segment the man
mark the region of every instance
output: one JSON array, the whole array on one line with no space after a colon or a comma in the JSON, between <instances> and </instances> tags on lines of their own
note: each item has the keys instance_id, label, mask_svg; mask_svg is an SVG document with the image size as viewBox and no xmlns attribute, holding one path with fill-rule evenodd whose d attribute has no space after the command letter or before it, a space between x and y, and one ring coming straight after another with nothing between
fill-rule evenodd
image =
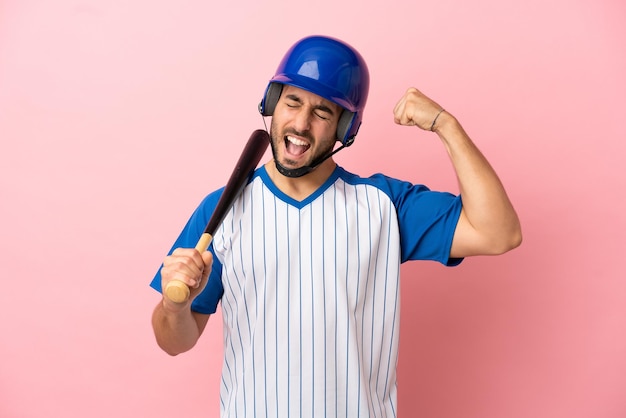
<instances>
[{"instance_id":1,"label":"man","mask_svg":"<svg viewBox=\"0 0 626 418\"><path fill-rule=\"evenodd\" d=\"M416 89L409 88L393 110L396 124L435 131L448 151L459 181L460 197L379 175L363 179L337 166L331 157L337 140L344 148L352 143L360 126L369 86L369 74L364 60L352 47L336 39L315 36L301 39L288 51L269 84L259 108L264 116L272 116L270 133L273 159L257 170L216 233L209 251L201 254L193 248L205 226L222 190L209 194L192 216L151 284L159 291L171 280L181 280L191 288L190 300L176 304L164 296L153 312L153 326L158 345L172 356L193 348L220 301L222 306L225 344L220 396L222 417L326 416L342 417L363 416L389 417L396 416L396 371L399 323L399 275L401 262L418 259L435 260L447 265L457 265L467 256L505 253L521 244L519 220L495 172L452 115Z\"/></svg>"}]
</instances>

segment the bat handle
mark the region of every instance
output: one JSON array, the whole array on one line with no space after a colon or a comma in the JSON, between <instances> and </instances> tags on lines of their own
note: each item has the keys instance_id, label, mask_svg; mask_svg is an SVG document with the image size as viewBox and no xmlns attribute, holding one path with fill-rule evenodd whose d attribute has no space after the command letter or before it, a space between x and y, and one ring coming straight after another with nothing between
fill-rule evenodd
<instances>
[{"instance_id":1,"label":"bat handle","mask_svg":"<svg viewBox=\"0 0 626 418\"><path fill-rule=\"evenodd\" d=\"M167 298L173 302L178 303L183 303L187 301L190 295L190 291L187 285L183 282L179 280L173 280L168 282L164 292Z\"/></svg>"},{"instance_id":2,"label":"bat handle","mask_svg":"<svg viewBox=\"0 0 626 418\"><path fill-rule=\"evenodd\" d=\"M171 280L166 286L164 292L167 298L176 303L183 303L187 301L189 297L190 293L189 287L183 282L179 280ZM202 253L206 251L212 240L212 235L205 232L200 238L195 248L198 252Z\"/></svg>"}]
</instances>

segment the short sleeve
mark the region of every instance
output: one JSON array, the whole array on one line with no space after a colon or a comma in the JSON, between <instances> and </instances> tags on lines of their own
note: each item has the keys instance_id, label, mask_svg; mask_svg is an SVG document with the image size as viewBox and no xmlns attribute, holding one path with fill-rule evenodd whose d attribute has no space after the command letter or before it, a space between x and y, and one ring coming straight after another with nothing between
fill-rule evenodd
<instances>
[{"instance_id":1,"label":"short sleeve","mask_svg":"<svg viewBox=\"0 0 626 418\"><path fill-rule=\"evenodd\" d=\"M450 258L450 253L452 242L462 207L461 197L447 192L433 191L422 185L415 185L402 181L388 178L391 195L397 211L401 243L401 262L412 260L433 260L448 266L454 266L460 264L463 259L459 258Z\"/></svg>"}]
</instances>

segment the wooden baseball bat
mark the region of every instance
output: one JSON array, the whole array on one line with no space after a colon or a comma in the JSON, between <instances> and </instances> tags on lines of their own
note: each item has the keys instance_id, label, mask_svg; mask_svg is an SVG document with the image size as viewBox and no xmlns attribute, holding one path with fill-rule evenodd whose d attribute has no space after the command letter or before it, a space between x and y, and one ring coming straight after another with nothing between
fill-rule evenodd
<instances>
[{"instance_id":1,"label":"wooden baseball bat","mask_svg":"<svg viewBox=\"0 0 626 418\"><path fill-rule=\"evenodd\" d=\"M254 131L248 140L215 208L202 235L196 245L195 249L201 253L206 251L211 242L215 232L232 206L235 200L242 191L266 150L270 142L269 134L264 130L259 129ZM184 282L177 280L173 280L167 283L164 293L171 301L178 303L184 302L189 298L190 290Z\"/></svg>"}]
</instances>

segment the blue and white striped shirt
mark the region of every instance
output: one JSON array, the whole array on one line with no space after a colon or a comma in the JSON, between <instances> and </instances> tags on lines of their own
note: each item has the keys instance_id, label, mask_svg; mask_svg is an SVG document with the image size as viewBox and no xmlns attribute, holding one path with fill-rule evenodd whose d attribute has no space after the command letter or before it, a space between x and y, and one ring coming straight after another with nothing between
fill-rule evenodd
<instances>
[{"instance_id":1,"label":"blue and white striped shirt","mask_svg":"<svg viewBox=\"0 0 626 418\"><path fill-rule=\"evenodd\" d=\"M224 357L221 385L221 412L224 417L396 417L396 368L398 351L400 263L408 260L423 259L454 265L462 261L448 257L461 206L461 198L379 175L363 179L338 167L320 189L303 201L296 201L279 191L262 166L256 172L214 235L210 249L215 255L214 267L205 290L193 303L192 309L204 313L214 313L221 299L224 325ZM195 246L222 192L218 190L206 198L194 213L173 248ZM160 277L157 273L152 285L160 291Z\"/></svg>"}]
</instances>

